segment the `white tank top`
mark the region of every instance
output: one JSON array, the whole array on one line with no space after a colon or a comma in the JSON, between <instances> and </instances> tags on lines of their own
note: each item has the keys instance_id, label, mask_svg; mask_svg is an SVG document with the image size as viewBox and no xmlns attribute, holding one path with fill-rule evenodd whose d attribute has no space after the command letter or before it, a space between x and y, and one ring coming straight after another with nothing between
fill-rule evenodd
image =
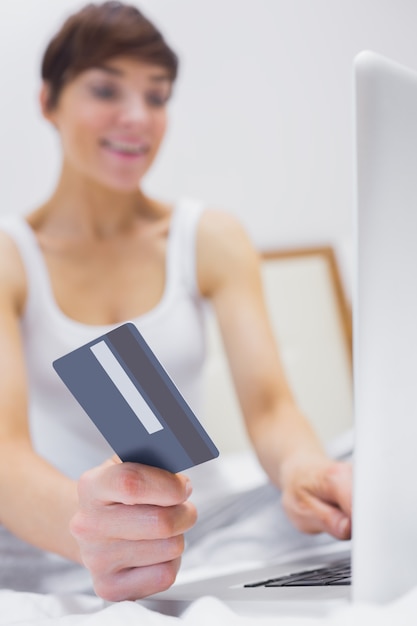
<instances>
[{"instance_id":1,"label":"white tank top","mask_svg":"<svg viewBox=\"0 0 417 626\"><path fill-rule=\"evenodd\" d=\"M45 261L33 231L22 216L9 215L0 217L0 229L8 233L15 243L21 256L27 277L28 293L21 324L29 387L29 420L33 445L38 453L66 475L77 479L83 471L100 463L114 453L58 377L51 364L55 359L117 326L95 326L82 324L67 317L59 308L54 298ZM205 339L204 326L206 307L197 287L195 243L196 227L204 206L193 200L182 200L176 205L171 222L167 248L165 289L161 300L154 309L132 320L137 326L197 415L201 419L202 374L205 355ZM0 588L47 593L92 592L92 583L89 573L84 567L30 545L16 537L0 524ZM186 471L193 483L193 501L198 505L216 491L221 481L218 464L212 461Z\"/></svg>"},{"instance_id":2,"label":"white tank top","mask_svg":"<svg viewBox=\"0 0 417 626\"><path fill-rule=\"evenodd\" d=\"M102 462L114 453L107 443L66 388L53 369L52 362L57 358L117 326L93 326L80 323L66 316L59 308L54 298L45 262L34 232L22 216L11 215L0 218L0 226L14 241L22 258L27 277L28 292L26 305L21 321L22 332L27 369L29 393L29 421L34 450L67 476L77 479L83 471ZM201 416L200 402L202 370L205 356L204 303L199 293L196 278L195 232L203 206L194 200L182 200L175 207L168 237L165 290L160 301L154 309L132 320L138 328L197 415Z\"/></svg>"}]
</instances>

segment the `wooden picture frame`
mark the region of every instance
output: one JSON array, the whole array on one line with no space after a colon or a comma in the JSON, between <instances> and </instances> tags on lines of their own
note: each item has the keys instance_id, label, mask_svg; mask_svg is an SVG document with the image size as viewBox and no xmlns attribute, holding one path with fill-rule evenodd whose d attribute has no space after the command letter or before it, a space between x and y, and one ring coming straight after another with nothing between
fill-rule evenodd
<instances>
[{"instance_id":1,"label":"wooden picture frame","mask_svg":"<svg viewBox=\"0 0 417 626\"><path fill-rule=\"evenodd\" d=\"M340 319L343 328L346 346L352 362L352 314L351 307L347 299L337 258L333 247L329 245L320 246L300 247L260 252L261 260L265 262L281 259L296 259L318 257L322 258L326 264Z\"/></svg>"},{"instance_id":2,"label":"wooden picture frame","mask_svg":"<svg viewBox=\"0 0 417 626\"><path fill-rule=\"evenodd\" d=\"M281 357L291 386L300 407L313 424L323 442L327 443L351 427L353 410L352 385L352 329L351 314L334 249L330 246L312 246L264 251L260 252L262 277L267 307ZM242 450L249 444L217 325L214 319L210 319L208 331L208 356L204 389L204 414L206 426L221 452L234 452Z\"/></svg>"}]
</instances>

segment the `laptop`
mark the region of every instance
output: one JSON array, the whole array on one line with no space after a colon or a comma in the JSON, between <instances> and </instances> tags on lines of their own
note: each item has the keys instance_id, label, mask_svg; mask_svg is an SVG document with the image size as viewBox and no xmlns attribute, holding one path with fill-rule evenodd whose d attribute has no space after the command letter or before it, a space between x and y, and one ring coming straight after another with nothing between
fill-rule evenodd
<instances>
[{"instance_id":1,"label":"laptop","mask_svg":"<svg viewBox=\"0 0 417 626\"><path fill-rule=\"evenodd\" d=\"M354 60L355 90L355 218L356 264L353 315L354 339L355 431L353 522L353 540L349 543L336 541L292 554L262 566L177 584L147 601L154 609L178 616L189 603L201 596L216 596L240 614L323 614L348 601L385 603L397 598L417 584L417 501L415 484L417 473L417 395L415 382L417 369L417 73L375 53L363 51ZM335 563L338 570L335 585L321 569ZM303 582L301 574L306 571L307 581Z\"/></svg>"}]
</instances>

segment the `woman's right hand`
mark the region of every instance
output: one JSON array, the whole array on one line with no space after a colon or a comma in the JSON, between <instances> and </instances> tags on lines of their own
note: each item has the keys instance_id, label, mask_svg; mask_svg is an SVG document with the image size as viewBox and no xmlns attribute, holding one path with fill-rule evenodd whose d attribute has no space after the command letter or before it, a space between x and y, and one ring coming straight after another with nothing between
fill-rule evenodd
<instances>
[{"instance_id":1,"label":"woman's right hand","mask_svg":"<svg viewBox=\"0 0 417 626\"><path fill-rule=\"evenodd\" d=\"M187 500L191 492L191 483L184 475L171 473L158 468L132 463L122 463L118 460L113 459L81 475L78 485L79 507L70 524L71 533L78 543L82 562L90 570L97 595L110 601L135 600L166 589L175 581L184 547L184 533L195 523L197 516L195 506Z\"/></svg>"}]
</instances>

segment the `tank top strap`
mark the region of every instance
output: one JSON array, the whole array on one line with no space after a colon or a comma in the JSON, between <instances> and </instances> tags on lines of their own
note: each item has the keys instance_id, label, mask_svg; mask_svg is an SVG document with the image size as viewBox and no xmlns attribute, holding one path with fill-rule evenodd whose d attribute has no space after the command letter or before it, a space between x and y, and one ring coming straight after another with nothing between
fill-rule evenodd
<instances>
[{"instance_id":1,"label":"tank top strap","mask_svg":"<svg viewBox=\"0 0 417 626\"><path fill-rule=\"evenodd\" d=\"M197 277L196 240L197 228L200 217L205 208L203 203L195 199L187 198L183 198L176 204L171 229L169 256L169 266L173 272L178 272L177 276L171 278L179 280L188 293L193 296L200 296Z\"/></svg>"},{"instance_id":2,"label":"tank top strap","mask_svg":"<svg viewBox=\"0 0 417 626\"><path fill-rule=\"evenodd\" d=\"M18 214L11 214L0 217L0 229L10 236L17 248L22 261L27 279L27 286L28 290L26 306L25 307L26 311L34 304L35 300L43 300L43 306L50 301L49 287L49 281L45 265L39 245L33 232L26 220L24 215ZM36 293L34 293L34 286L36 286Z\"/></svg>"},{"instance_id":3,"label":"tank top strap","mask_svg":"<svg viewBox=\"0 0 417 626\"><path fill-rule=\"evenodd\" d=\"M15 244L18 249L25 266L33 264L35 253L26 221L23 215L17 214L8 214L0 217L0 230L8 234Z\"/></svg>"},{"instance_id":4,"label":"tank top strap","mask_svg":"<svg viewBox=\"0 0 417 626\"><path fill-rule=\"evenodd\" d=\"M197 279L196 256L196 240L197 226L201 215L205 207L203 203L195 199L183 198L176 203L171 225L167 255L167 293L168 299L179 288L194 298L200 296ZM23 215L17 214L11 214L0 217L0 230L8 234L15 244L21 257L27 279L28 291L24 317L37 318L37 310L41 305L42 317L49 312L54 315L56 306L49 277L43 256L35 235Z\"/></svg>"}]
</instances>

